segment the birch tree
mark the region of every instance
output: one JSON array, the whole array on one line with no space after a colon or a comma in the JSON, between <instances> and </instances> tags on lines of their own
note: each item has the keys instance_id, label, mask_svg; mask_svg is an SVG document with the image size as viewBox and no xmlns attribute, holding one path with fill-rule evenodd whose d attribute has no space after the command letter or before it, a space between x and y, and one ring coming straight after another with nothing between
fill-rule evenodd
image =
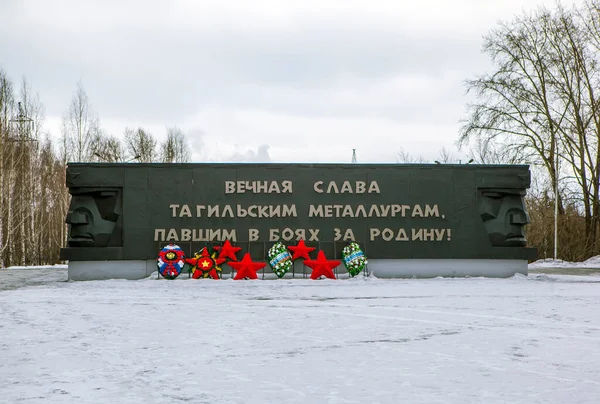
<instances>
[{"instance_id":1,"label":"birch tree","mask_svg":"<svg viewBox=\"0 0 600 404\"><path fill-rule=\"evenodd\" d=\"M125 149L128 154L130 159L135 159L142 163L151 163L157 161L158 157L158 154L156 149L157 143L156 139L148 132L141 128L136 129L126 128L124 133L125 141Z\"/></svg>"},{"instance_id":2,"label":"birch tree","mask_svg":"<svg viewBox=\"0 0 600 404\"><path fill-rule=\"evenodd\" d=\"M0 267L5 265L7 253L12 243L8 218L11 212L12 200L8 191L10 183L10 175L13 171L12 166L12 145L9 141L9 121L12 113L13 99L13 93L12 84L3 70L0 70Z\"/></svg>"},{"instance_id":3,"label":"birch tree","mask_svg":"<svg viewBox=\"0 0 600 404\"><path fill-rule=\"evenodd\" d=\"M93 141L100 132L99 118L92 109L87 95L81 81L79 81L68 109L63 118L63 134L66 151L66 158L71 161L78 162L90 161L93 160Z\"/></svg>"},{"instance_id":4,"label":"birch tree","mask_svg":"<svg viewBox=\"0 0 600 404\"><path fill-rule=\"evenodd\" d=\"M124 162L126 159L125 151L121 141L117 138L100 132L95 137L92 143L92 149L94 161L112 163Z\"/></svg>"},{"instance_id":5,"label":"birch tree","mask_svg":"<svg viewBox=\"0 0 600 404\"><path fill-rule=\"evenodd\" d=\"M167 129L167 136L160 146L160 160L165 163L185 163L191 161L191 154L188 140L181 128L173 127Z\"/></svg>"}]
</instances>

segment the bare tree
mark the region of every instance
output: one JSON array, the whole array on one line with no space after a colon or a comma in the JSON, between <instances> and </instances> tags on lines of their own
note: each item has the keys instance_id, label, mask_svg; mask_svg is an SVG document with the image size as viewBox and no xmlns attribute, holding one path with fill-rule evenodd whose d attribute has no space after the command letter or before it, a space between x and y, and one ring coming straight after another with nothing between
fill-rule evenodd
<instances>
[{"instance_id":1,"label":"bare tree","mask_svg":"<svg viewBox=\"0 0 600 404\"><path fill-rule=\"evenodd\" d=\"M476 137L470 146L467 156L471 160L477 164L522 164L524 161L522 155L507 152L507 150L500 145L498 143L482 137Z\"/></svg>"},{"instance_id":2,"label":"bare tree","mask_svg":"<svg viewBox=\"0 0 600 404\"><path fill-rule=\"evenodd\" d=\"M131 158L137 159L140 163L151 163L157 161L156 140L153 136L142 128L138 128L137 130L126 128L124 133L125 141L125 149Z\"/></svg>"},{"instance_id":3,"label":"bare tree","mask_svg":"<svg viewBox=\"0 0 600 404\"><path fill-rule=\"evenodd\" d=\"M13 91L12 84L4 71L0 70L0 250L7 250L12 244L9 219L12 209L12 199L8 191L11 183L11 178L13 171L13 146L9 139L9 122L13 107ZM4 251L0 251L0 267L6 264Z\"/></svg>"},{"instance_id":4,"label":"bare tree","mask_svg":"<svg viewBox=\"0 0 600 404\"><path fill-rule=\"evenodd\" d=\"M491 58L496 68L494 73L467 81L468 92L474 92L479 102L468 105L469 115L462 128L458 145L463 146L473 139L484 138L486 142L494 142L504 149L506 154L525 157L531 164L544 164L554 181L557 155L557 127L561 124L566 111L566 105L556 104L551 87L553 80L551 73L552 56L549 51L548 43L550 39L547 27L552 17L547 10L542 9L532 16L522 16L509 23L503 23L484 38L483 49Z\"/></svg>"},{"instance_id":5,"label":"bare tree","mask_svg":"<svg viewBox=\"0 0 600 404\"><path fill-rule=\"evenodd\" d=\"M163 163L182 163L189 162L191 158L191 154L187 138L181 129L174 127L167 129L167 136L160 146L161 153L160 158Z\"/></svg>"},{"instance_id":6,"label":"bare tree","mask_svg":"<svg viewBox=\"0 0 600 404\"><path fill-rule=\"evenodd\" d=\"M455 156L446 147L442 147L439 151L438 157L436 159L428 160L420 155L416 156L412 155L408 152L402 149L397 153L396 162L398 163L421 164L433 163L454 164L461 164L463 161ZM470 163L474 161L472 158L469 162Z\"/></svg>"},{"instance_id":7,"label":"bare tree","mask_svg":"<svg viewBox=\"0 0 600 404\"><path fill-rule=\"evenodd\" d=\"M64 142L66 146L66 154L68 160L81 162L84 161L90 161L94 158L92 149L93 141L100 131L99 120L98 116L93 112L87 95L80 80L77 84L77 89L73 96L68 110L63 117L63 132Z\"/></svg>"},{"instance_id":8,"label":"bare tree","mask_svg":"<svg viewBox=\"0 0 600 404\"><path fill-rule=\"evenodd\" d=\"M401 148L397 153L396 162L400 164L404 164L409 163L409 164L416 163L424 163L427 161L421 156L415 156L413 155Z\"/></svg>"},{"instance_id":9,"label":"bare tree","mask_svg":"<svg viewBox=\"0 0 600 404\"><path fill-rule=\"evenodd\" d=\"M37 218L41 196L40 190L37 186L38 180L36 173L40 170L38 155L39 151L38 142L29 139L38 139L44 119L44 111L38 95L34 94L27 80L23 78L21 82L19 98L20 98L20 113L24 114L27 118L24 123L20 123L16 130L21 133L19 137L22 141L16 143L17 153L17 175L14 182L16 191L13 196L16 201L16 209L14 217L18 222L14 224L13 230L17 232L20 243L19 248L22 253L22 265L29 260L35 260L38 249L38 239L35 234L38 227Z\"/></svg>"},{"instance_id":10,"label":"bare tree","mask_svg":"<svg viewBox=\"0 0 600 404\"><path fill-rule=\"evenodd\" d=\"M493 73L467 81L467 90L476 94L477 102L468 106L469 115L462 128L459 145L474 144L482 152L499 151L505 161L530 163L544 168L549 180L547 185L558 202L560 215L565 213L563 198L568 198L571 211L580 209L585 220L585 246L590 253L596 246L600 212L600 100L598 96L600 85L600 60L598 28L600 19L598 0L590 0L581 8L566 9L559 5L552 11L542 8L530 15L523 15L510 22L501 24L484 39L484 50L491 58L495 68Z\"/></svg>"},{"instance_id":11,"label":"bare tree","mask_svg":"<svg viewBox=\"0 0 600 404\"><path fill-rule=\"evenodd\" d=\"M444 147L443 146L439 153L439 157L437 161L438 161L442 163L456 163L458 160L453 154Z\"/></svg>"},{"instance_id":12,"label":"bare tree","mask_svg":"<svg viewBox=\"0 0 600 404\"><path fill-rule=\"evenodd\" d=\"M550 44L553 50L555 74L555 91L557 99L567 107L562 125L556 125L564 151L561 157L566 163L566 171L572 173L577 187L584 214L587 239L585 243L591 246L597 236L598 216L600 206L598 202L600 187L600 149L598 148L600 131L600 107L599 89L600 84L599 53L593 49L594 35L585 27L586 16L578 12L568 11L559 6L552 21L551 29L553 34ZM595 19L600 18L600 14L596 14Z\"/></svg>"},{"instance_id":13,"label":"bare tree","mask_svg":"<svg viewBox=\"0 0 600 404\"><path fill-rule=\"evenodd\" d=\"M94 138L92 142L92 153L95 161L113 163L124 162L126 159L124 147L119 139L113 136L107 135L100 131Z\"/></svg>"}]
</instances>

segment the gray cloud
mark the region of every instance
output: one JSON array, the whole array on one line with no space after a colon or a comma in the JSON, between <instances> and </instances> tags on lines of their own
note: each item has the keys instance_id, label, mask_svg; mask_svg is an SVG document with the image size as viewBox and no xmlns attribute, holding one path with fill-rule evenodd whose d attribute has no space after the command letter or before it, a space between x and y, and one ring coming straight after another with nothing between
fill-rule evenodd
<instances>
[{"instance_id":1,"label":"gray cloud","mask_svg":"<svg viewBox=\"0 0 600 404\"><path fill-rule=\"evenodd\" d=\"M209 161L207 154L205 139L205 132L198 128L193 128L184 132L189 142L191 150L192 157L192 161L200 162L205 161Z\"/></svg>"},{"instance_id":2,"label":"gray cloud","mask_svg":"<svg viewBox=\"0 0 600 404\"><path fill-rule=\"evenodd\" d=\"M366 79L379 81L395 76L420 74L439 80L448 69L465 69L485 62L479 54L479 38L461 38L460 33L446 33L443 38L430 34L417 34L373 21L373 25L361 24L364 19L354 14L337 20L335 15L318 18L302 15L290 26L276 26L261 30L254 27L230 26L225 30L216 27L188 26L180 27L167 21L158 26L152 24L152 18L147 24L107 21L105 26L91 21L89 25L58 26L50 21L19 30L28 19L27 9L10 4L15 18L6 19L3 30L21 33L16 41L14 35L0 35L0 49L11 55L4 68L30 76L49 105L49 113L59 114L67 103L78 79L82 79L94 105L102 115L109 115L115 118L167 120L184 116L213 103L230 107L257 106L268 109L281 107L304 114L356 115L356 108L368 106L370 99L366 98L354 108L342 112L334 103L313 107L315 101L309 97L286 98L286 92L318 92L341 87L360 90ZM393 103L379 113L400 119L404 116L414 117L413 105L417 95L398 92ZM449 96L442 93L436 102Z\"/></svg>"},{"instance_id":3,"label":"gray cloud","mask_svg":"<svg viewBox=\"0 0 600 404\"><path fill-rule=\"evenodd\" d=\"M351 148L358 147L362 161L393 161L400 146L416 155L429 153L431 146L451 148L457 134L458 120L464 116L464 80L489 69L487 57L480 53L481 38L497 21L535 6L538 0L506 0L493 6L479 0L392 2L385 0L329 0L326 8L321 1L256 0L249 2L218 0L124 0L84 1L4 0L0 2L0 65L15 81L23 74L44 103L49 124L55 132L60 116L67 107L78 80L82 79L92 105L110 134L121 134L125 126L150 128L159 137L166 126L180 125L190 138L194 161L220 161L222 156L241 161L348 161ZM300 145L289 141L293 138L302 140Z\"/></svg>"},{"instance_id":4,"label":"gray cloud","mask_svg":"<svg viewBox=\"0 0 600 404\"><path fill-rule=\"evenodd\" d=\"M228 162L235 162L258 163L267 163L272 161L269 152L270 145L264 144L259 146L256 150L252 149L249 149L242 152L237 152L223 159L223 161Z\"/></svg>"}]
</instances>

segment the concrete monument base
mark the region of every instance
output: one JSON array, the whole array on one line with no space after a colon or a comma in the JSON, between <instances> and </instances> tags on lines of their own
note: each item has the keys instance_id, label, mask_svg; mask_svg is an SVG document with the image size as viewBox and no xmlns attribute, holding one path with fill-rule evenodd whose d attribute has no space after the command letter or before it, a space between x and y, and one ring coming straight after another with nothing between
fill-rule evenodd
<instances>
[{"instance_id":1,"label":"concrete monument base","mask_svg":"<svg viewBox=\"0 0 600 404\"><path fill-rule=\"evenodd\" d=\"M156 260L115 260L113 261L70 261L68 264L68 279L76 281L97 280L118 279L137 280L145 278L157 270Z\"/></svg>"},{"instance_id":2,"label":"concrete monument base","mask_svg":"<svg viewBox=\"0 0 600 404\"><path fill-rule=\"evenodd\" d=\"M505 278L513 276L517 273L528 275L528 260L494 259L373 259L368 262L368 272L378 278L422 278L445 277L484 277ZM155 260L115 260L111 261L71 261L68 265L68 274L69 280L79 281L92 280L121 279L135 280L146 278L158 270ZM294 272L286 274L285 278L296 278L300 279L311 274L310 268L305 268L301 261L295 261ZM259 278L270 279L277 278L267 266L264 271L259 271ZM231 270L227 265L223 265L223 279L230 278ZM342 264L336 271L342 277L347 277L347 271ZM182 273L180 277L187 278L187 273Z\"/></svg>"},{"instance_id":3,"label":"concrete monument base","mask_svg":"<svg viewBox=\"0 0 600 404\"><path fill-rule=\"evenodd\" d=\"M380 260L374 259L369 261L368 268L370 273L379 278L422 278L445 277L484 277L505 278L513 276L517 273L528 275L528 261L515 259L406 259Z\"/></svg>"}]
</instances>

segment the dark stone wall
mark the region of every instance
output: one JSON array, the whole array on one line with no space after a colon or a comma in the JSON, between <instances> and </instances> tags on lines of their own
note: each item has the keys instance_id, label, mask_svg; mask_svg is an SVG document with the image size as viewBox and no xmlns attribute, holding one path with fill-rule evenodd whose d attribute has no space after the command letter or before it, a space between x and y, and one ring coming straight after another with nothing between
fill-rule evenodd
<instances>
[{"instance_id":1,"label":"dark stone wall","mask_svg":"<svg viewBox=\"0 0 600 404\"><path fill-rule=\"evenodd\" d=\"M525 194L530 185L529 166L385 164L131 164L68 164L67 185L73 197L66 220L69 224L69 245L61 251L61 258L71 260L127 260L154 259L162 246L171 242L180 245L188 255L204 247L222 243L221 238L236 235L233 243L252 253L253 259L266 259L266 253L276 237L286 245L295 245L303 230L307 244L323 249L328 257L340 256L342 248L354 237L370 259L433 258L481 259L534 259L536 250L526 247L525 226L529 221L524 202ZM258 181L263 187L237 192L228 192L227 184L245 184L247 180L249 186ZM250 206L250 214L241 217Z\"/></svg>"}]
</instances>

